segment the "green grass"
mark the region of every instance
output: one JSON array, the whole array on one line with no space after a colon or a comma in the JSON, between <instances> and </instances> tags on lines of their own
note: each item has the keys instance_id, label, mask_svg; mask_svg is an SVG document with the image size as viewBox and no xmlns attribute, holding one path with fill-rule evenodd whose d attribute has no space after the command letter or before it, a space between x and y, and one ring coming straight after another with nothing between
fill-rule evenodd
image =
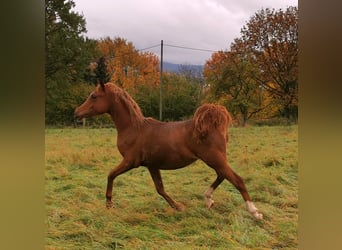
<instances>
[{"instance_id":1,"label":"green grass","mask_svg":"<svg viewBox=\"0 0 342 250\"><path fill-rule=\"evenodd\" d=\"M229 182L224 181L214 193L215 206L210 210L206 208L203 197L204 192L215 179L215 172L199 160L189 167L173 171L162 171L165 188L171 197L185 205L186 209L181 212L174 211L156 192L151 177L144 167L134 169L120 176L114 181L113 198L115 208L109 210L105 208L105 194L107 175L110 169L114 167L122 160L116 146L116 129L47 129L45 138L46 142L45 200L46 204L46 249L298 249L298 195L297 126L279 127L251 127L230 129L230 141L228 145L228 158L231 166L244 179L249 192L256 205L264 215L264 221L255 221L247 211L241 195Z\"/></svg>"}]
</instances>

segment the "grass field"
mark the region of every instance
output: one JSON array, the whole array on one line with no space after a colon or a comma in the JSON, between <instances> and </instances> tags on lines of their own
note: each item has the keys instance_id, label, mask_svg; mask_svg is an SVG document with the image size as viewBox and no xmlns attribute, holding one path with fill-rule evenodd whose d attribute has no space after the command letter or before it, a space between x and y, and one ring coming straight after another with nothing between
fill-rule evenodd
<instances>
[{"instance_id":1,"label":"grass field","mask_svg":"<svg viewBox=\"0 0 342 250\"><path fill-rule=\"evenodd\" d=\"M247 211L241 195L229 182L224 181L214 193L215 206L210 210L206 209L203 194L216 177L215 172L199 160L187 168L171 171L162 171L165 189L175 200L185 205L186 209L182 212L174 211L156 192L147 168L141 167L130 171L120 176L114 181L113 198L115 208L109 210L105 208L105 190L108 171L121 161L121 157L116 147L116 129L46 129L45 134L46 151L45 156L46 167L45 174L46 232L46 249L298 249L298 169L297 126L276 126L274 127L230 128L230 141L228 145L228 159L233 169L244 179L249 192L256 205L264 215L264 221L255 221Z\"/></svg>"}]
</instances>

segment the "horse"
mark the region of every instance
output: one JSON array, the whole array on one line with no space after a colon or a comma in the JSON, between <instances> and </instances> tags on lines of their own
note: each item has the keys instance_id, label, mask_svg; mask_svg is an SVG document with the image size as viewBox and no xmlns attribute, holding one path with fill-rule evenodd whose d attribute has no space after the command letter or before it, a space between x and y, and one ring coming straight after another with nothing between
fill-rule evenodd
<instances>
[{"instance_id":1,"label":"horse","mask_svg":"<svg viewBox=\"0 0 342 250\"><path fill-rule=\"evenodd\" d=\"M113 205L112 200L113 182L116 177L134 168L142 166L147 168L153 180L157 193L163 197L171 207L177 210L184 210L183 205L176 202L165 192L160 170L169 170L182 168L187 166L199 159L216 171L217 177L204 194L206 206L210 209L214 205L213 192L225 179L232 183L242 196L246 204L247 209L256 220L262 220L263 216L251 200L242 178L231 169L227 162L226 147L228 140L228 128L231 124L232 120L231 116L224 106L216 104L204 104L197 108L192 119L173 122L164 122L144 116L139 106L127 92L113 83L98 83L95 89L81 105L75 109L74 115L76 119L81 119L107 113L111 116L117 130L117 147L123 158L121 162L109 172L107 180L106 197L106 207L110 209Z\"/></svg>"}]
</instances>

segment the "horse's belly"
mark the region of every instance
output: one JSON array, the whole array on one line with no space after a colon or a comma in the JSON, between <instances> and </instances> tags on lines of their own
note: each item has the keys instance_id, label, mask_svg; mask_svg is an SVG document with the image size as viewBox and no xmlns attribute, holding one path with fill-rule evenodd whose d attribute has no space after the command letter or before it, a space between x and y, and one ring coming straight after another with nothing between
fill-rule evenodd
<instances>
[{"instance_id":1,"label":"horse's belly","mask_svg":"<svg viewBox=\"0 0 342 250\"><path fill-rule=\"evenodd\" d=\"M166 162L147 162L142 164L142 166L151 167L157 168L163 170L169 170L182 168L187 166L196 161L198 159L192 159L194 160L184 161L174 162L170 161Z\"/></svg>"},{"instance_id":2,"label":"horse's belly","mask_svg":"<svg viewBox=\"0 0 342 250\"><path fill-rule=\"evenodd\" d=\"M158 168L161 169L176 169L184 167L192 163L197 160L196 156L192 151L189 145L189 141L191 141L191 138L189 138L189 131L185 128L183 123L179 123L173 124L166 126L161 129L157 131L150 131L149 140L144 141L144 145L141 150L142 154L142 158L145 166Z\"/></svg>"},{"instance_id":3,"label":"horse's belly","mask_svg":"<svg viewBox=\"0 0 342 250\"><path fill-rule=\"evenodd\" d=\"M157 164L159 165L159 169L167 170L170 169L177 169L185 167L196 161L198 159L182 159L184 160L175 161L169 160L171 161L167 161L162 164Z\"/></svg>"},{"instance_id":4,"label":"horse's belly","mask_svg":"<svg viewBox=\"0 0 342 250\"><path fill-rule=\"evenodd\" d=\"M197 157L190 152L186 150L161 150L153 153L146 154L142 163L143 166L151 167L155 167L161 169L175 169L182 168L196 161Z\"/></svg>"}]
</instances>

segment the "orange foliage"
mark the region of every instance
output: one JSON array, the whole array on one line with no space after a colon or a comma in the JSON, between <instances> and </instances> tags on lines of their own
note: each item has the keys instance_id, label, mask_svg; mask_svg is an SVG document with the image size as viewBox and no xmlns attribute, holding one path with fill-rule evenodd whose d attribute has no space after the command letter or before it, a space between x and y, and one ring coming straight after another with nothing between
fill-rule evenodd
<instances>
[{"instance_id":1,"label":"orange foliage","mask_svg":"<svg viewBox=\"0 0 342 250\"><path fill-rule=\"evenodd\" d=\"M141 53L135 48L131 42L128 42L124 39L120 38L116 38L113 40L108 37L97 42L97 47L100 52L106 59L107 69L111 77L110 81L120 86L125 89L130 89L132 92L138 85L143 84L151 87L155 87L159 85L160 78L158 57L152 53L148 52Z\"/></svg>"},{"instance_id":2,"label":"orange foliage","mask_svg":"<svg viewBox=\"0 0 342 250\"><path fill-rule=\"evenodd\" d=\"M222 72L225 61L227 60L229 56L228 52L220 51L213 53L211 59L207 61L204 67L204 71L203 72L204 76L211 78L222 75L223 72Z\"/></svg>"}]
</instances>

